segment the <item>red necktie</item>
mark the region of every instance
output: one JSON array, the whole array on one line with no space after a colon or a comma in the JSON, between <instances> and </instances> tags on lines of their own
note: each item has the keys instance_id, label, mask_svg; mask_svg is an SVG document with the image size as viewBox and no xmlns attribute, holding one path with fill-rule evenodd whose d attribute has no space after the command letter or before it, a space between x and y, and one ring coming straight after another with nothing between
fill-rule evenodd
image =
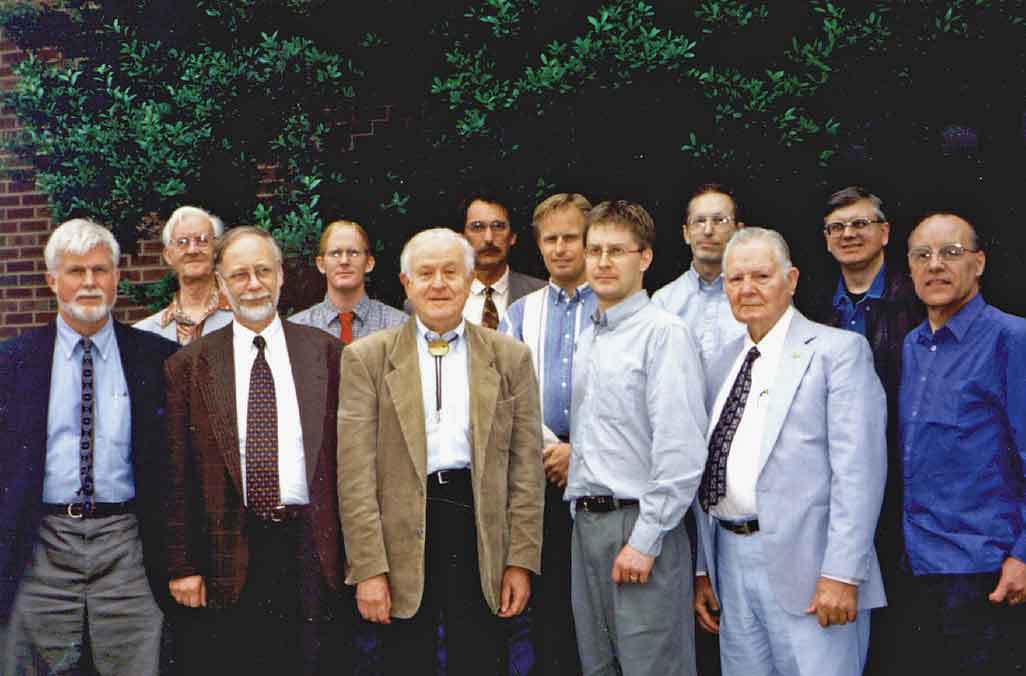
<instances>
[{"instance_id":1,"label":"red necktie","mask_svg":"<svg viewBox=\"0 0 1026 676\"><path fill-rule=\"evenodd\" d=\"M353 339L352 331L353 325L354 312L349 311L339 313L340 329L340 339L344 346L351 343Z\"/></svg>"}]
</instances>

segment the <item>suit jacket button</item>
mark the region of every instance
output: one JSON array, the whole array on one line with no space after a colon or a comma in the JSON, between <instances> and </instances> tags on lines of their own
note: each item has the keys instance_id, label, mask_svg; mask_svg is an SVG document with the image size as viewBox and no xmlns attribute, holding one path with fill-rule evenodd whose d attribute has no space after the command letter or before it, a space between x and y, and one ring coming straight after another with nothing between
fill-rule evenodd
<instances>
[{"instance_id":1,"label":"suit jacket button","mask_svg":"<svg viewBox=\"0 0 1026 676\"><path fill-rule=\"evenodd\" d=\"M416 528L415 530L415 534L419 537L423 536L423 529L419 528Z\"/></svg>"}]
</instances>

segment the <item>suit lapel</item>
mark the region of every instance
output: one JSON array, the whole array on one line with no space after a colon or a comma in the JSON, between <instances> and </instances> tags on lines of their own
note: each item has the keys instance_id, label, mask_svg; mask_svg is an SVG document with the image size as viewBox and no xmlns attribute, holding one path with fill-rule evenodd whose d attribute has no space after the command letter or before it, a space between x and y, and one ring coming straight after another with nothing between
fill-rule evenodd
<instances>
[{"instance_id":1,"label":"suit lapel","mask_svg":"<svg viewBox=\"0 0 1026 676\"><path fill-rule=\"evenodd\" d=\"M9 422L20 428L24 426L33 448L45 457L47 433L49 396L56 338L56 324L52 322L45 326L35 339L31 348L26 350L23 365L24 388L18 393L6 393L21 404L13 408L21 412ZM41 461L38 466L44 466Z\"/></svg>"},{"instance_id":2,"label":"suit lapel","mask_svg":"<svg viewBox=\"0 0 1026 676\"><path fill-rule=\"evenodd\" d=\"M478 475L484 468L494 413L499 393L500 378L495 366L495 356L492 342L481 328L467 322L465 331L469 352L468 373L469 377L470 415L470 424L472 441L471 456L471 467L475 485L479 485L483 477Z\"/></svg>"},{"instance_id":3,"label":"suit lapel","mask_svg":"<svg viewBox=\"0 0 1026 676\"><path fill-rule=\"evenodd\" d=\"M241 497L243 493L240 464L240 453L237 426L233 338L233 324L229 325L208 335L205 347L198 357L197 371L199 388L210 418L209 423L217 442L229 473Z\"/></svg>"},{"instance_id":4,"label":"suit lapel","mask_svg":"<svg viewBox=\"0 0 1026 676\"><path fill-rule=\"evenodd\" d=\"M385 382L405 440L405 444L421 482L426 482L427 451L426 446L426 422L424 416L423 397L417 345L417 325L415 319L409 319L397 334L388 358L391 369L385 374Z\"/></svg>"},{"instance_id":5,"label":"suit lapel","mask_svg":"<svg viewBox=\"0 0 1026 676\"><path fill-rule=\"evenodd\" d=\"M324 397L327 377L326 369L327 365L321 361L322 351L307 342L301 332L292 327L288 321L282 322L299 408L308 486L312 485L320 450L323 440L323 426L325 401Z\"/></svg>"},{"instance_id":6,"label":"suit lapel","mask_svg":"<svg viewBox=\"0 0 1026 676\"><path fill-rule=\"evenodd\" d=\"M815 351L814 342L816 336L812 329L813 325L795 310L773 382L773 387L776 391L770 397L769 407L766 414L758 472L761 473L778 438L798 388L807 370Z\"/></svg>"}]
</instances>

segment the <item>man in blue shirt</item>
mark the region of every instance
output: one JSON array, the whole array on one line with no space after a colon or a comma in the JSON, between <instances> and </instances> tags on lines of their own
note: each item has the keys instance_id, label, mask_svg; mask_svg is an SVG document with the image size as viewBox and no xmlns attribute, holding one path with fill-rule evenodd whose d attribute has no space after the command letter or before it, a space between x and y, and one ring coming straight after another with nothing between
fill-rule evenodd
<instances>
[{"instance_id":1,"label":"man in blue shirt","mask_svg":"<svg viewBox=\"0 0 1026 676\"><path fill-rule=\"evenodd\" d=\"M1023 609L1011 607L1026 601L1026 477L1026 321L987 305L978 291L986 260L972 224L953 212L937 212L923 219L910 235L908 256L916 293L927 307L927 319L905 338L900 396L900 438L903 457L905 546L913 578L907 582L914 591L907 612L920 626L911 636L922 644L905 646L923 674L1006 674L1013 663L1012 647L1022 640Z\"/></svg>"},{"instance_id":2,"label":"man in blue shirt","mask_svg":"<svg viewBox=\"0 0 1026 676\"><path fill-rule=\"evenodd\" d=\"M572 675L581 673L571 610L570 585L570 539L572 520L563 499L570 457L570 414L575 341L580 332L591 323L597 300L586 280L584 250L584 223L592 204L583 195L561 193L550 196L537 206L533 215L535 238L550 276L548 285L512 303L500 325L499 329L530 345L539 383L543 417L543 457L547 476L542 553L542 576L536 581L531 620L535 657L534 674Z\"/></svg>"}]
</instances>

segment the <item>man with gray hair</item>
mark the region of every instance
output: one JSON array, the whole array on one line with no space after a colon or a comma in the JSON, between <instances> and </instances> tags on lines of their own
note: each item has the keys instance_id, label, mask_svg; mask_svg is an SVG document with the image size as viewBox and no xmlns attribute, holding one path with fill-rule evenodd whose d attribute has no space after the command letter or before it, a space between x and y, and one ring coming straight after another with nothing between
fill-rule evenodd
<instances>
[{"instance_id":1,"label":"man with gray hair","mask_svg":"<svg viewBox=\"0 0 1026 676\"><path fill-rule=\"evenodd\" d=\"M415 316L399 327L382 330L351 344L343 353L339 415L338 490L348 563L347 584L356 585L357 608L364 619L382 625L384 672L391 675L435 673L437 624L440 615L445 629L447 672L450 676L507 674L505 634L502 620L522 613L530 595L530 572L539 573L544 488L539 394L529 348L511 337L479 327L461 316L474 273L474 251L465 239L447 228L421 231L406 244L401 256L401 278Z\"/></svg>"},{"instance_id":2,"label":"man with gray hair","mask_svg":"<svg viewBox=\"0 0 1026 676\"><path fill-rule=\"evenodd\" d=\"M709 455L695 505L699 539L694 602L701 627L720 634L722 669L724 676L777 675L857 676L862 673L869 639L868 610L886 603L872 539L882 500L886 470L886 402L867 341L860 335L811 322L791 307L799 275L782 237L772 230L750 227L736 233L725 249L725 288L734 316L747 327L746 334L726 345L721 356L709 364L707 401L713 402L707 435Z\"/></svg>"},{"instance_id":3,"label":"man with gray hair","mask_svg":"<svg viewBox=\"0 0 1026 676\"><path fill-rule=\"evenodd\" d=\"M57 319L0 345L0 514L0 635L0 673L9 674L35 673L33 665L44 665L46 673L63 674L77 670L87 639L94 666L103 674L157 674L163 614L155 601L167 598L160 545L161 499L167 446L163 431L165 391L162 363L177 347L162 338L126 326L111 318L118 281L119 246L108 229L87 220L75 218L54 230L45 247L46 280L57 299Z\"/></svg>"},{"instance_id":4,"label":"man with gray hair","mask_svg":"<svg viewBox=\"0 0 1026 676\"><path fill-rule=\"evenodd\" d=\"M162 229L163 259L173 270L178 280L179 289L168 306L135 324L136 328L156 333L184 345L231 322L232 318L231 308L219 291L214 275L213 256L215 242L223 233L223 224L220 219L197 207L183 206L174 211Z\"/></svg>"}]
</instances>

